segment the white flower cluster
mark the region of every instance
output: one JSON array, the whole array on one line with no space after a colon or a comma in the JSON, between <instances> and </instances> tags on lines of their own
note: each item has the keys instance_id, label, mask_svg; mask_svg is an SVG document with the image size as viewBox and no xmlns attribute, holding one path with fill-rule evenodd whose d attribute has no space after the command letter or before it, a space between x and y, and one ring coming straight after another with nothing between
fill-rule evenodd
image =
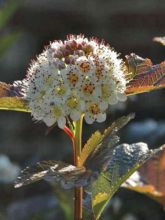
<instances>
[{"instance_id":1,"label":"white flower cluster","mask_svg":"<svg viewBox=\"0 0 165 220\"><path fill-rule=\"evenodd\" d=\"M126 79L122 60L118 59L118 54L112 50L110 46L98 41L94 38L88 39L81 35L76 36L72 35L68 36L66 41L55 41L48 46L47 47L44 52L39 55L36 61L32 62L31 66L28 71L27 76L25 94L26 94L26 98L29 102L29 107L35 120L41 120L45 122L47 126L51 126L57 122L60 128L64 128L68 118L74 121L78 120L83 113L84 115L85 121L90 124L94 122L94 121L101 122L106 119L106 115L105 111L107 110L109 104L111 105L115 104L119 101L126 101L126 95L124 94L126 87Z\"/></svg>"}]
</instances>

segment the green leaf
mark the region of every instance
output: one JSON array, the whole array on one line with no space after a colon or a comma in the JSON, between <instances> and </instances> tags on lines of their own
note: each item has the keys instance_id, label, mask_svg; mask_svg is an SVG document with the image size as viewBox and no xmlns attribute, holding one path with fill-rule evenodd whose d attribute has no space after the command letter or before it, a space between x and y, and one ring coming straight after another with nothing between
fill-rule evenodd
<instances>
[{"instance_id":1,"label":"green leaf","mask_svg":"<svg viewBox=\"0 0 165 220\"><path fill-rule=\"evenodd\" d=\"M4 8L0 10L0 29L4 28L17 9L21 2L20 0L14 0L16 1L12 1L9 5L8 3Z\"/></svg>"},{"instance_id":2,"label":"green leaf","mask_svg":"<svg viewBox=\"0 0 165 220\"><path fill-rule=\"evenodd\" d=\"M0 98L0 110L10 110L15 111L26 112L30 112L30 110L28 108L27 101L22 98L18 97L3 97L5 98Z\"/></svg>"},{"instance_id":3,"label":"green leaf","mask_svg":"<svg viewBox=\"0 0 165 220\"><path fill-rule=\"evenodd\" d=\"M96 131L96 132L92 134L92 135L84 146L80 156L79 161L80 166L82 166L85 162L86 160L92 152L96 147L102 140L103 139L103 135L98 131Z\"/></svg>"},{"instance_id":4,"label":"green leaf","mask_svg":"<svg viewBox=\"0 0 165 220\"><path fill-rule=\"evenodd\" d=\"M20 96L19 92L19 88L12 86L12 85L1 82L0 83L0 110L11 110L15 111L30 112L28 106L27 101Z\"/></svg>"},{"instance_id":5,"label":"green leaf","mask_svg":"<svg viewBox=\"0 0 165 220\"><path fill-rule=\"evenodd\" d=\"M125 180L132 174L146 161L156 153L161 150L163 149L161 148L154 150L149 150L146 144L144 143L137 143L135 144L122 144L118 146L114 149L112 157L110 163L109 163L107 171L102 173L99 177L92 185L92 186L87 190L91 192L92 198L92 205L93 209L96 219L99 219L100 216L103 211L111 198Z\"/></svg>"},{"instance_id":6,"label":"green leaf","mask_svg":"<svg viewBox=\"0 0 165 220\"><path fill-rule=\"evenodd\" d=\"M54 192L56 197L58 200L60 206L63 211L66 220L73 220L74 216L73 217L73 212L74 208L73 203L70 198L73 198L74 194L73 196L73 191L69 190L66 191L66 189L64 192L63 188L60 187L57 183L53 182L51 182L51 184L53 188L53 192Z\"/></svg>"},{"instance_id":7,"label":"green leaf","mask_svg":"<svg viewBox=\"0 0 165 220\"><path fill-rule=\"evenodd\" d=\"M19 38L20 34L20 32L13 32L8 34L4 36L1 36L0 39L0 58L4 53L4 51L5 53L7 49L10 48L11 45Z\"/></svg>"},{"instance_id":8,"label":"green leaf","mask_svg":"<svg viewBox=\"0 0 165 220\"><path fill-rule=\"evenodd\" d=\"M79 159L79 163L82 167L86 161L88 158L88 157L93 155L94 158L96 154L100 154L104 153L104 150L102 148L108 149L109 152L109 150L107 146L110 138L112 143L112 140L116 139L116 138L115 134L131 120L133 119L135 115L132 113L127 116L124 116L118 119L114 122L113 122L111 126L104 130L103 134L99 131L97 131L93 134L92 135L84 146Z\"/></svg>"}]
</instances>

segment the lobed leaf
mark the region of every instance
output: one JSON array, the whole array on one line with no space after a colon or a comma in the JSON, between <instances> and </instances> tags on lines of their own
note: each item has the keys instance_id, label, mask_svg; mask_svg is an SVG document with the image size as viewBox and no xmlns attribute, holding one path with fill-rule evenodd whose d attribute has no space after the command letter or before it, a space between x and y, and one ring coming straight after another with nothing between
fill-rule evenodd
<instances>
[{"instance_id":1,"label":"lobed leaf","mask_svg":"<svg viewBox=\"0 0 165 220\"><path fill-rule=\"evenodd\" d=\"M84 167L78 167L58 161L46 161L40 162L33 166L25 169L20 176L17 181L15 187L19 187L44 179L51 182L58 183L65 189L70 189L82 186L87 188L88 195L90 195L92 199L91 200L92 208L91 213L87 213L87 216L95 215L98 220L102 212L111 198L118 189L126 180L130 176L145 162L151 157L161 150L163 149L161 148L154 150L149 150L145 143L127 144L122 144L115 147L118 140L118 136L116 136L116 132L125 125L128 121L135 116L131 114L120 118L116 121L100 136L100 133L95 133L89 140L85 146L82 160L84 160ZM89 207L89 200L85 203L85 207ZM97 141L91 140L95 137L97 137ZM94 148L94 142L96 145Z\"/></svg>"},{"instance_id":2,"label":"lobed leaf","mask_svg":"<svg viewBox=\"0 0 165 220\"><path fill-rule=\"evenodd\" d=\"M111 154L110 147L111 149L113 144L113 146L119 141L119 137L115 135L120 129L126 125L129 121L133 119L135 115L132 113L127 116L124 116L118 119L114 122L113 122L111 126L106 129L105 130L102 135L99 131L97 131L93 134L92 135L83 148L79 159L80 161L81 166L82 165L86 164L86 166L91 168L91 163L92 165L93 161L99 161L99 162L103 161L104 158ZM100 167L102 167L101 164Z\"/></svg>"},{"instance_id":3,"label":"lobed leaf","mask_svg":"<svg viewBox=\"0 0 165 220\"><path fill-rule=\"evenodd\" d=\"M127 70L129 74L129 79L128 77L129 82L127 85L126 94L128 95L132 95L140 93L148 92L154 90L162 88L165 88L165 61L159 64L155 65L152 64L151 60L147 59L148 58L144 59L132 53L132 54L126 56L126 62Z\"/></svg>"},{"instance_id":4,"label":"lobed leaf","mask_svg":"<svg viewBox=\"0 0 165 220\"><path fill-rule=\"evenodd\" d=\"M85 167L78 167L58 161L47 161L39 162L35 165L27 168L23 170L19 178L17 179L15 187L19 187L44 179L51 182L58 183L65 189L70 189L75 187L84 186L88 185L95 180L96 180L100 172L104 169L106 169L112 155L114 147L118 140L118 137L115 135L118 130L126 124L130 120L134 117L134 114L129 114L131 115L121 117L113 123L109 128L105 130L103 134L96 132L88 141L84 148L80 157L80 161L85 164ZM97 167L96 165L97 162Z\"/></svg>"},{"instance_id":5,"label":"lobed leaf","mask_svg":"<svg viewBox=\"0 0 165 220\"><path fill-rule=\"evenodd\" d=\"M65 163L61 161L57 161L52 160L48 161L43 161L39 162L33 166L27 167L22 171L15 184L15 188L21 187L43 179L49 182L59 183L63 189L71 189L75 187L85 186L89 184L93 179L93 175L92 175L91 171L87 171L84 167L77 167L70 164Z\"/></svg>"},{"instance_id":6,"label":"lobed leaf","mask_svg":"<svg viewBox=\"0 0 165 220\"><path fill-rule=\"evenodd\" d=\"M165 181L165 145L163 146L162 147L162 151L159 152L146 163L140 168L138 172L137 172L133 175L125 182L123 186L129 189L145 194L150 197L157 201L162 205L165 207L165 189L164 185Z\"/></svg>"},{"instance_id":7,"label":"lobed leaf","mask_svg":"<svg viewBox=\"0 0 165 220\"><path fill-rule=\"evenodd\" d=\"M156 153L161 150L163 149L161 148L160 148L156 150L149 150L146 144L144 143L137 143L132 145L124 144L120 145L115 148L113 152L112 159L111 159L106 172L101 173L99 177L92 185L88 190L91 191L92 199L92 204L94 212L97 220L100 216L107 204L114 194L125 180L133 173L145 162Z\"/></svg>"}]
</instances>

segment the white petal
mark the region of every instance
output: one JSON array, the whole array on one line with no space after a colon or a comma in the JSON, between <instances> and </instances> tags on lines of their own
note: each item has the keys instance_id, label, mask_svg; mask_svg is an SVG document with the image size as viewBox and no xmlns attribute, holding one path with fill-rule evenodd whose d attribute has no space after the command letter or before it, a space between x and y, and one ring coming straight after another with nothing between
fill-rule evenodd
<instances>
[{"instance_id":1,"label":"white petal","mask_svg":"<svg viewBox=\"0 0 165 220\"><path fill-rule=\"evenodd\" d=\"M43 120L48 127L51 127L54 123L55 125L56 119L49 116L45 117L44 116Z\"/></svg>"},{"instance_id":2,"label":"white petal","mask_svg":"<svg viewBox=\"0 0 165 220\"><path fill-rule=\"evenodd\" d=\"M100 122L105 120L106 116L105 111L108 107L108 104L114 105L119 101L125 101L127 97L123 94L126 88L126 81L123 69L122 60L118 59L118 54L113 50L102 43L98 44L95 40L88 39L81 36L72 36L64 42L60 41L56 41L50 44L50 45L42 54L38 56L36 61L32 63L32 64L28 71L28 76L25 82L25 96L29 102L31 112L33 117L38 120L43 120L49 126L53 125L58 119L58 124L62 129L66 123L65 115L69 116L74 120L78 120L82 112L86 112L85 120L90 124L92 124L96 120ZM67 45L71 43L74 41L78 44L86 43L93 52L86 56L85 52L81 53L76 49L72 55L75 62L73 64L69 64L63 59L59 59L57 55L63 56L63 50L67 49ZM74 109L67 107L66 103L70 96L75 96L79 102ZM101 114L92 114L88 106L92 103L96 103L101 110ZM83 88L84 84L90 82L95 86L92 94L85 92ZM78 74L78 81L75 85L70 84L69 77L68 79L69 74L74 72ZM101 67L102 77L98 78L96 73L97 67L96 62ZM61 114L55 115L54 106L59 106L61 110ZM106 88L103 88L104 84ZM46 114L50 112L50 115Z\"/></svg>"},{"instance_id":3,"label":"white petal","mask_svg":"<svg viewBox=\"0 0 165 220\"><path fill-rule=\"evenodd\" d=\"M116 95L111 95L109 98L109 103L110 105L114 105L117 104L118 101Z\"/></svg>"},{"instance_id":4,"label":"white petal","mask_svg":"<svg viewBox=\"0 0 165 220\"><path fill-rule=\"evenodd\" d=\"M92 124L94 122L94 118L90 117L87 113L84 118L87 124Z\"/></svg>"},{"instance_id":5,"label":"white petal","mask_svg":"<svg viewBox=\"0 0 165 220\"><path fill-rule=\"evenodd\" d=\"M84 111L85 107L85 102L82 100L80 100L80 107L81 111Z\"/></svg>"},{"instance_id":6,"label":"white petal","mask_svg":"<svg viewBox=\"0 0 165 220\"><path fill-rule=\"evenodd\" d=\"M127 96L126 95L122 93L118 93L117 96L119 100L123 102L127 100Z\"/></svg>"},{"instance_id":7,"label":"white petal","mask_svg":"<svg viewBox=\"0 0 165 220\"><path fill-rule=\"evenodd\" d=\"M66 122L66 118L64 117L60 117L57 121L59 128L63 129L65 126Z\"/></svg>"},{"instance_id":8,"label":"white petal","mask_svg":"<svg viewBox=\"0 0 165 220\"><path fill-rule=\"evenodd\" d=\"M99 103L101 104L99 105L101 110L104 111L108 108L108 103L103 101Z\"/></svg>"},{"instance_id":9,"label":"white petal","mask_svg":"<svg viewBox=\"0 0 165 220\"><path fill-rule=\"evenodd\" d=\"M75 121L79 120L81 116L81 112L76 111L72 111L70 115L71 119L74 121Z\"/></svg>"},{"instance_id":10,"label":"white petal","mask_svg":"<svg viewBox=\"0 0 165 220\"><path fill-rule=\"evenodd\" d=\"M97 122L101 123L102 122L106 120L106 113L99 113L97 116Z\"/></svg>"}]
</instances>

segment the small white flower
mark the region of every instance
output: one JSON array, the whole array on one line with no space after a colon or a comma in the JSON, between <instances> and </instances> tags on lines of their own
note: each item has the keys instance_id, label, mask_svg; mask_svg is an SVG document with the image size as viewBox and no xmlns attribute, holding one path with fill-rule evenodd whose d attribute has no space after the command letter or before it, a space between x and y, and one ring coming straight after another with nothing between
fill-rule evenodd
<instances>
[{"instance_id":1,"label":"small white flower","mask_svg":"<svg viewBox=\"0 0 165 220\"><path fill-rule=\"evenodd\" d=\"M55 41L48 46L42 54L37 57L36 61L33 61L28 71L25 86L25 97L28 101L32 116L37 120L44 121L47 126L51 126L56 122L60 128L64 128L68 117L74 121L79 120L82 114L84 114L86 122L90 124L95 121L100 122L105 121L106 117L106 112L108 105L112 105L126 100L126 96L124 93L126 89L126 79L122 60L118 58L118 54L108 45L105 45L103 42L99 43L95 38L88 39L81 35L75 36L70 34L65 41Z\"/></svg>"},{"instance_id":2,"label":"small white flower","mask_svg":"<svg viewBox=\"0 0 165 220\"><path fill-rule=\"evenodd\" d=\"M108 106L108 104L107 103L100 101L101 102L94 101L96 102L90 102L86 104L85 116L85 120L88 124L92 124L94 121L101 122L105 121L106 117L105 109L106 110Z\"/></svg>"}]
</instances>

